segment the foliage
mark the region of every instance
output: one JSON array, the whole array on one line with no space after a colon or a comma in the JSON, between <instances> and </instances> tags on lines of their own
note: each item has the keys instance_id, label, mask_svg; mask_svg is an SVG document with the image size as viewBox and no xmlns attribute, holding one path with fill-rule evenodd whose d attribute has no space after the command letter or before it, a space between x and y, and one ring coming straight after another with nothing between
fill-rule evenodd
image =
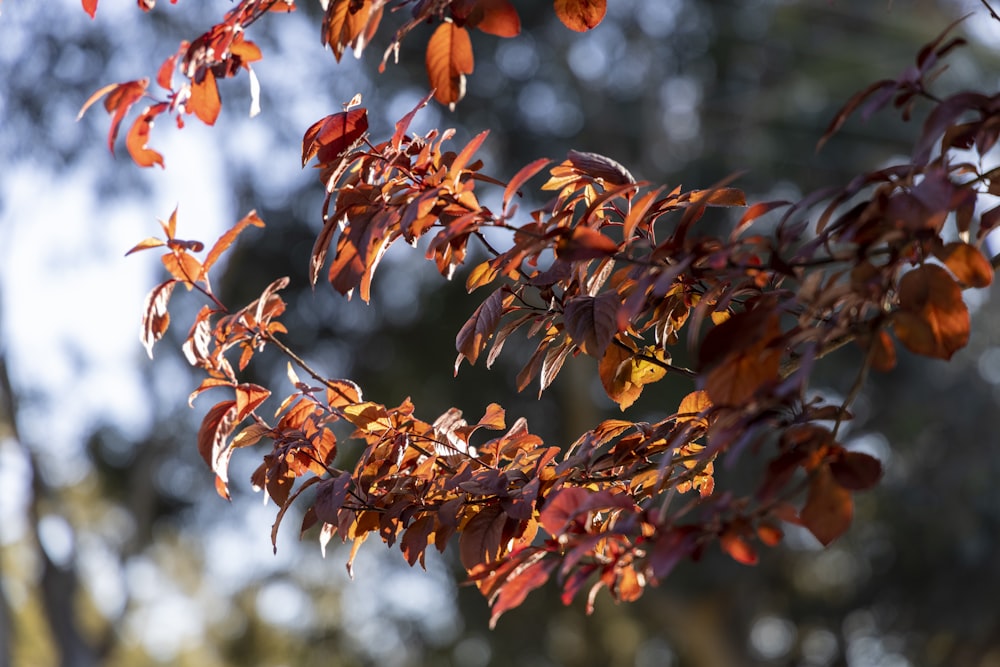
<instances>
[{"instance_id":1,"label":"foliage","mask_svg":"<svg viewBox=\"0 0 1000 667\"><path fill-rule=\"evenodd\" d=\"M518 389L550 387L569 356L592 358L606 394L626 415L645 387L671 377L688 385L688 394L660 421L606 420L563 447L544 443L521 418L510 424L497 403L471 425L456 407L427 422L408 399L394 408L367 399L352 380L326 378L282 342L285 278L276 278L252 304L231 309L213 291L208 272L247 227L265 224L252 211L205 252L202 242L177 239L176 211L162 226L165 238L146 238L131 251L161 248L168 279L150 291L142 323L142 341L149 352L170 326L169 300L177 284L206 297L182 348L189 362L206 373L189 400L212 388L230 392L206 412L197 447L215 476L216 490L228 499L229 463L234 450L270 442L251 483L279 505L273 536L293 502L305 507L301 533L318 526L323 548L334 536L353 543L349 566L361 544L374 534L414 564L457 538L461 564L492 606L492 622L550 579L558 581L565 604L586 590L588 610L602 587L619 601L634 601L684 559L700 557L714 543L739 563L756 564L760 547L781 543L783 521L803 525L825 546L847 531L853 515L853 493L875 486L883 472L877 458L846 449L837 436L868 373L894 368L898 343L915 354L946 360L969 341L969 314L961 290L991 284L994 266L980 248L1000 220L1000 206L984 210L984 196L1000 194L1000 171L983 166L1000 133L997 96L965 91L940 99L928 89L946 54L962 42L943 31L898 79L876 82L847 102L820 141L821 146L857 111L865 118L891 104L908 120L918 102L929 108L909 161L858 175L849 184L813 193L798 202L766 201L750 205L729 180L692 190L638 182L625 167L602 155L570 151L565 160L536 159L505 181L486 175L476 157L487 132L452 150L450 130L411 134L410 122L432 98L454 108L474 67L468 26L506 38L519 33L518 13L507 0L423 0L392 5L412 14L396 31L382 65L416 25L435 22L425 63L433 91L397 123L389 139L371 138L360 96L305 130L302 166L314 161L326 193L320 230L309 260L313 284L323 275L337 292L369 301L377 264L394 241L423 242L427 257L447 279L473 260L472 243L488 255L465 273L467 290L487 293L456 336L456 374L463 360L493 364L511 335L521 331L535 348L517 378ZM139 113L127 134L126 148L139 166L163 165L163 157L146 145L153 120L164 112L213 124L222 105L216 80L233 76L263 56L243 30L269 13L295 10L294 2L243 0L222 21L166 59L155 80L168 94ZM379 29L387 3L376 0L329 0L320 35L338 59L349 46L360 54ZM849 343L861 349L854 388L841 405L823 402L809 386L819 360ZM241 379L257 354L269 346L287 355L291 391L271 419L260 410L273 390ZM150 94L147 79L105 86L83 108L102 98L111 117L110 146L130 108ZM766 461L754 490L716 484L715 460L741 465L753 453ZM600 23L605 3L555 0L555 12L568 28L584 31ZM710 208L747 207L728 235L713 235L702 220ZM523 215L516 200L546 168L548 203ZM487 188L497 188L499 212L480 203ZM341 452L348 437L362 444L357 457ZM495 239L505 232L510 241L498 250ZM674 363L687 353L692 367ZM92 16L97 2L83 1Z\"/></svg>"}]
</instances>

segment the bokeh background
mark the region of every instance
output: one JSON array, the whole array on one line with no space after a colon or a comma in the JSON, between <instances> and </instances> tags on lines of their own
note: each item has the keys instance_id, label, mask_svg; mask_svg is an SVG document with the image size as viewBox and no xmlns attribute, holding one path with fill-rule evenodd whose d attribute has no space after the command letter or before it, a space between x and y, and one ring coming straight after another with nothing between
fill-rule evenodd
<instances>
[{"instance_id":1,"label":"bokeh background","mask_svg":"<svg viewBox=\"0 0 1000 667\"><path fill-rule=\"evenodd\" d=\"M250 120L247 78L223 84L224 113L213 130L192 122L180 132L164 119L154 130L153 145L165 155L167 170L140 170L105 146L108 118L97 108L77 122L79 106L98 86L151 75L180 40L202 33L231 3L180 2L143 15L131 1L103 0L95 22L74 1L3 0L0 17L0 666L182 665L205 666L387 665L708 667L729 665L1000 666L1000 302L985 289L966 295L975 317L970 345L947 364L904 355L898 370L868 381L847 440L884 461L887 476L877 490L860 495L851 532L825 550L795 529L753 569L715 553L678 569L665 584L629 606L599 598L593 616L584 616L582 601L564 608L548 586L488 631L488 607L475 589L463 585L452 554L429 558L426 573L375 542L364 547L349 581L343 551L332 547L323 560L313 533L299 542L291 516L274 555L268 538L275 511L249 489L253 456L235 456L232 504L219 500L193 441L204 403L191 410L183 402L197 382L178 350L198 299L177 294L174 329L149 361L137 340L142 297L161 275L155 256L122 257L178 205L179 236L209 241L252 208L269 224L246 233L217 283L228 303L247 302L277 275L292 276L287 322L294 347L331 377L353 377L372 399L392 405L411 394L425 419L455 405L474 415L497 399L551 442L566 442L614 412L585 364L571 364L541 400L514 392L514 377L524 354L511 344L492 372L466 367L453 379L454 335L475 306L459 279L447 284L413 251L391 252L377 277L371 307L307 285L306 270L323 194L312 171L299 169L299 144L304 129L361 91L379 137L426 92L422 50L429 26L408 37L397 64L375 72L385 39L339 64L319 44L320 3L303 2L299 12L260 20L248 33L266 54L256 69L263 88L263 114ZM957 29L971 44L950 56L943 91L976 85L990 92L1000 80L1000 31L979 2L822 0L610 0L606 22L585 36L568 32L554 19L548 2L517 2L525 32L511 41L476 35L476 71L456 112L431 105L413 128L457 127L459 143L490 127L483 155L489 172L503 178L536 157L562 158L569 148L599 152L625 163L640 180L704 188L737 171L751 199L794 198L822 186L845 183L853 174L904 158L917 129L886 113L865 123L854 120L817 156L813 147L833 113L855 90L904 70L920 47L958 16L973 12ZM847 390L858 352L847 349L825 362L816 388L834 398ZM638 408L654 414L673 389L651 387ZM259 380L283 376L283 361L265 356Z\"/></svg>"}]
</instances>

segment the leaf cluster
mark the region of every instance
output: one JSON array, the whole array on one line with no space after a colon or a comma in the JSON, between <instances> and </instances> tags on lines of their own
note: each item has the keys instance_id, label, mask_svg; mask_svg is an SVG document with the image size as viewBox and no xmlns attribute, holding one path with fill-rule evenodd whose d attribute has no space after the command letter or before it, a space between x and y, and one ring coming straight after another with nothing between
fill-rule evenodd
<instances>
[{"instance_id":1,"label":"leaf cluster","mask_svg":"<svg viewBox=\"0 0 1000 667\"><path fill-rule=\"evenodd\" d=\"M251 483L279 506L273 536L293 503L304 510L300 533L318 528L323 548L335 536L353 544L349 563L370 536L399 548L411 566L456 540L462 565L493 607L492 623L551 578L557 581L566 604L585 591L589 609L602 588L620 601L633 601L686 558L697 559L714 544L741 564L757 563L760 548L781 542L784 523L801 524L826 545L846 531L853 516L853 493L875 486L883 472L877 458L847 449L837 435L869 370L888 371L896 364L897 342L915 354L947 360L969 340L969 315L961 290L991 284L994 269L980 247L1000 219L1000 207L979 211L986 196L1000 194L997 170L982 167L1000 132L998 97L970 91L939 100L929 89L942 57L960 43L941 34L899 79L877 82L847 102L822 139L823 143L858 109L865 116L893 104L907 117L917 102L931 107L908 161L860 175L846 185L814 193L797 202L767 201L747 206L744 194L727 180L703 189L651 185L606 156L570 151L565 160L537 159L505 181L486 175L476 155L488 134L451 149L452 130L409 133L412 118L433 98L453 106L472 61L464 24L497 34L514 31L516 13L506 0L410 2L413 18L396 31L395 44L420 21L439 21L427 48L432 91L380 142L371 137L360 97L307 128L302 143L302 166L314 161L325 193L320 230L309 259L313 284L323 276L338 293L368 301L380 259L397 240L426 247L426 256L446 279L467 265L466 288L486 294L456 336L456 374L462 362L492 364L515 332L532 342L534 351L516 378L518 389L550 387L570 356L592 359L606 394L626 415L646 386L671 379L687 385L686 397L659 422L607 419L569 444L547 445L519 418L508 427L504 410L494 403L471 425L457 407L426 421L409 400L391 408L366 398L352 380L326 378L281 341L284 277L273 281L252 304L230 311L212 291L208 271L245 228L264 224L251 212L199 259L203 244L176 239L176 213L162 225L166 238L143 240L133 251L161 247L169 278L150 292L143 317L142 340L149 351L169 326L169 299L177 283L206 297L183 347L187 357L206 377L190 398L212 388L230 392L206 412L197 443L223 497L229 497L228 465L235 449L265 445ZM242 28L268 11L292 9L292 4L243 0L221 24L174 56L190 82L136 120L168 110L214 120L215 77L230 76L260 56L242 37ZM348 46L360 50L379 26L384 2L331 0L326 7L322 36L338 58ZM813 371L828 353L849 343L860 348L856 387L841 405L823 403L809 387ZM270 417L261 410L273 390L241 380L241 373L266 346L288 357L291 390ZM717 486L714 464L754 453L768 462L751 494ZM111 137L146 87L133 81L103 90L112 118ZM571 29L589 29L603 17L604 2L557 2L556 11ZM745 209L727 236L712 234L699 224L710 208ZM547 170L537 193L550 199L535 211L519 211L520 193ZM341 454L344 426L362 454L347 461ZM490 187L498 193L498 212L480 203ZM690 369L673 363L683 345L694 361ZM141 164L161 163L141 151L132 155Z\"/></svg>"}]
</instances>

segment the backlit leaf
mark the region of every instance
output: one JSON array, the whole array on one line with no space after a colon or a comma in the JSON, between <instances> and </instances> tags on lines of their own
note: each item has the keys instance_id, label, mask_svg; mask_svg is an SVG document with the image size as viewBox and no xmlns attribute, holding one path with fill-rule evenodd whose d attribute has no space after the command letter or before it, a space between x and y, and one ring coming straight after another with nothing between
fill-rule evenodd
<instances>
[{"instance_id":1,"label":"backlit leaf","mask_svg":"<svg viewBox=\"0 0 1000 667\"><path fill-rule=\"evenodd\" d=\"M815 473L810 485L806 503L799 514L802 524L826 547L848 529L853 517L853 499L850 492L836 482L829 468L821 467Z\"/></svg>"},{"instance_id":2,"label":"backlit leaf","mask_svg":"<svg viewBox=\"0 0 1000 667\"><path fill-rule=\"evenodd\" d=\"M497 621L503 613L520 605L531 591L543 585L559 562L553 559L545 559L546 551L536 551L522 564L513 570L506 580L499 588L491 608L490 629L495 628Z\"/></svg>"},{"instance_id":3,"label":"backlit leaf","mask_svg":"<svg viewBox=\"0 0 1000 667\"><path fill-rule=\"evenodd\" d=\"M465 94L465 75L473 73L474 63L471 41L467 31L450 20L445 20L437 28L427 44L426 57L426 67L431 85L435 92L435 99L453 110L456 104Z\"/></svg>"},{"instance_id":4,"label":"backlit leaf","mask_svg":"<svg viewBox=\"0 0 1000 667\"><path fill-rule=\"evenodd\" d=\"M78 121L90 106L103 96L107 96L104 102L105 109L112 114L112 119L108 137L108 149L113 152L114 142L118 134L121 122L131 107L144 95L149 83L148 79L142 79L119 84L111 84L100 89L91 95L81 108L77 116Z\"/></svg>"},{"instance_id":5,"label":"backlit leaf","mask_svg":"<svg viewBox=\"0 0 1000 667\"><path fill-rule=\"evenodd\" d=\"M236 387L237 410L236 417L236 421L241 421L246 417L270 396L270 391L264 387L251 383L243 383Z\"/></svg>"},{"instance_id":6,"label":"backlit leaf","mask_svg":"<svg viewBox=\"0 0 1000 667\"><path fill-rule=\"evenodd\" d=\"M131 248L125 255L127 256L136 252L156 247L160 247L166 244L163 240L155 237L148 237Z\"/></svg>"},{"instance_id":7,"label":"backlit leaf","mask_svg":"<svg viewBox=\"0 0 1000 667\"><path fill-rule=\"evenodd\" d=\"M206 69L203 80L191 83L191 94L186 104L187 110L209 126L214 125L221 110L221 101L215 77L211 69Z\"/></svg>"},{"instance_id":8,"label":"backlit leaf","mask_svg":"<svg viewBox=\"0 0 1000 667\"><path fill-rule=\"evenodd\" d=\"M480 305L469 319L462 327L456 337L456 347L459 353L455 365L456 374L463 359L468 359L471 364L475 364L480 354L493 334L499 322L503 312L503 290L499 287Z\"/></svg>"},{"instance_id":9,"label":"backlit leaf","mask_svg":"<svg viewBox=\"0 0 1000 667\"><path fill-rule=\"evenodd\" d=\"M169 300L177 283L173 280L167 280L156 287L147 295L144 305L140 336L141 341L146 350L149 357L153 357L152 349L154 344L163 337L169 325L170 319L168 308Z\"/></svg>"},{"instance_id":10,"label":"backlit leaf","mask_svg":"<svg viewBox=\"0 0 1000 667\"><path fill-rule=\"evenodd\" d=\"M736 531L732 530L727 530L720 538L720 545L723 551L739 563L746 565L756 565L759 559L755 548L740 534Z\"/></svg>"},{"instance_id":11,"label":"backlit leaf","mask_svg":"<svg viewBox=\"0 0 1000 667\"><path fill-rule=\"evenodd\" d=\"M572 30L579 32L585 32L597 26L603 19L607 9L605 0L555 0L554 5L555 12L562 23Z\"/></svg>"},{"instance_id":12,"label":"backlit leaf","mask_svg":"<svg viewBox=\"0 0 1000 667\"><path fill-rule=\"evenodd\" d=\"M970 330L969 312L962 298L961 288L944 268L933 264L926 264L905 274L899 282L899 310L893 316L894 331L901 342L914 353L941 359L950 359L953 354L967 344Z\"/></svg>"},{"instance_id":13,"label":"backlit leaf","mask_svg":"<svg viewBox=\"0 0 1000 667\"><path fill-rule=\"evenodd\" d=\"M334 162L350 149L368 130L367 110L363 107L330 115L313 124L305 133L302 144L302 165L304 166L314 157L318 157L319 162L323 164Z\"/></svg>"},{"instance_id":14,"label":"backlit leaf","mask_svg":"<svg viewBox=\"0 0 1000 667\"><path fill-rule=\"evenodd\" d=\"M635 353L616 344L609 344L598 366L599 377L608 396L619 405L620 409L624 410L631 406L642 392L642 386L634 384L629 380L631 374L629 366Z\"/></svg>"},{"instance_id":15,"label":"backlit leaf","mask_svg":"<svg viewBox=\"0 0 1000 667\"><path fill-rule=\"evenodd\" d=\"M980 288L989 286L993 279L993 267L981 251L971 244L956 241L945 245L936 255L955 276L960 281L969 287Z\"/></svg>"},{"instance_id":16,"label":"backlit leaf","mask_svg":"<svg viewBox=\"0 0 1000 667\"><path fill-rule=\"evenodd\" d=\"M473 569L478 563L488 563L494 561L499 557L502 546L503 530L507 517L498 504L485 506L467 522L462 530L459 540L459 549L460 559L464 567L469 570Z\"/></svg>"},{"instance_id":17,"label":"backlit leaf","mask_svg":"<svg viewBox=\"0 0 1000 667\"><path fill-rule=\"evenodd\" d=\"M82 0L82 4L83 8L92 20L95 16L98 4L98 0Z\"/></svg>"},{"instance_id":18,"label":"backlit leaf","mask_svg":"<svg viewBox=\"0 0 1000 667\"><path fill-rule=\"evenodd\" d=\"M232 453L232 449L228 443L229 436L236 425L237 403L231 399L218 403L212 407L203 419L197 438L199 452L210 468L216 475L216 487L222 496L228 499L227 483L228 479L228 466Z\"/></svg>"},{"instance_id":19,"label":"backlit leaf","mask_svg":"<svg viewBox=\"0 0 1000 667\"><path fill-rule=\"evenodd\" d=\"M166 108L166 104L159 104L145 110L133 123L126 137L126 147L134 162L141 167L149 167L156 164L164 168L164 162L161 154L147 147L150 132L153 126L155 117Z\"/></svg>"},{"instance_id":20,"label":"backlit leaf","mask_svg":"<svg viewBox=\"0 0 1000 667\"><path fill-rule=\"evenodd\" d=\"M203 279L209 270L217 260L232 244L243 230L247 227L251 225L258 227L264 227L264 223L257 214L256 211L251 211L220 237L210 250L202 265L200 279Z\"/></svg>"}]
</instances>

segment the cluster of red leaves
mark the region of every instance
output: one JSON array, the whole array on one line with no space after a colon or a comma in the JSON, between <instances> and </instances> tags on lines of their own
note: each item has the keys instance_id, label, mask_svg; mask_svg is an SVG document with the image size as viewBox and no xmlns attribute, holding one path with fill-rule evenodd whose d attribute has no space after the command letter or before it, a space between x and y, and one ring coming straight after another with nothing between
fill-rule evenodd
<instances>
[{"instance_id":1,"label":"cluster of red leaves","mask_svg":"<svg viewBox=\"0 0 1000 667\"><path fill-rule=\"evenodd\" d=\"M656 423L606 420L567 446L545 445L520 419L508 428L503 409L493 404L479 421L469 425L457 408L424 422L408 400L393 409L365 399L353 381L324 378L281 342L284 278L274 282L251 304L230 313L213 294L207 271L246 226L263 224L251 212L199 259L203 244L175 239L175 217L163 224L166 240L146 239L135 250L162 247L169 279L151 291L143 319L143 343L150 349L169 326L168 301L176 283L207 296L183 347L189 361L207 374L191 398L211 388L226 388L232 395L208 410L197 439L221 495L228 497L228 465L234 449L271 442L251 481L279 505L274 534L292 503L304 506L303 532L318 525L323 546L335 535L352 543L352 554L373 533L413 564L457 538L460 560L493 607L493 622L545 581L556 579L567 603L586 588L589 606L602 588L618 600L633 601L687 557L697 559L713 542L738 562L757 563L759 546L781 542L783 521L801 524L826 545L846 531L853 514L853 493L873 486L882 474L876 458L846 449L837 436L853 396L840 405L822 404L808 389L813 367L826 353L853 341L863 350L858 386L870 368L886 371L895 365L895 339L914 353L947 360L968 341L969 317L961 289L989 285L994 269L978 247L1000 220L1000 208L976 213L983 195L1000 193L1000 170L986 171L962 156L990 151L1000 134L998 98L966 92L938 101L924 89L938 59L955 45L942 37L920 52L916 65L897 81L881 82L850 101L828 130L832 133L862 104L866 114L892 102L905 109L920 97L933 103L910 162L861 175L846 186L816 193L799 202L764 202L748 207L727 238L702 232L697 224L710 207L744 207L743 193L724 184L701 190L648 186L606 156L571 151L565 161L535 160L505 182L483 175L475 154L487 137L484 132L456 151L446 149L452 131L410 135L409 123L430 96L398 122L390 139L373 144L359 98L310 127L303 138L302 165L315 159L327 196L310 266L314 283L328 264L327 279L338 292L367 300L378 262L392 242L426 240L426 255L447 278L472 257L468 245L477 241L488 257L467 271L467 289L490 291L456 336L456 373L462 360L494 362L510 335L519 330L538 343L517 379L519 388L551 385L569 355L592 357L607 395L625 412L647 387L671 375L692 386L674 411ZM307 383L288 365L293 389L269 419L259 410L271 391L240 380L240 374L264 346L276 347L310 377ZM750 452L769 460L755 492L744 496L716 486L714 461ZM548 167L548 204L523 216L515 203L522 188ZM507 3L420 2L414 9L479 7L486 15ZM482 206L476 186L502 188L500 212ZM695 368L676 367L671 351L683 343L694 353ZM358 458L338 457L338 442L347 436L362 443ZM758 218L785 209L772 232L753 234ZM485 239L487 229L510 234L510 244L501 252ZM367 25L336 32L342 46L360 39ZM958 240L946 240L945 222L954 218ZM371 3L358 1L347 7L348 16ZM557 8L597 6L557 1Z\"/></svg>"},{"instance_id":2,"label":"cluster of red leaves","mask_svg":"<svg viewBox=\"0 0 1000 667\"><path fill-rule=\"evenodd\" d=\"M225 15L225 19L192 41L181 43L177 52L161 64L155 82L166 92L162 100L149 93L150 78L107 85L94 93L82 106L79 117L101 98L112 120L107 143L112 151L122 122L134 105L147 97L151 102L134 119L126 136L126 148L136 164L143 167L164 166L162 154L148 147L150 130L160 114L174 114L177 127L183 127L185 115L192 114L207 125L214 125L222 108L217 80L232 77L245 68L251 80L251 117L259 112L259 84L250 64L263 58L258 46L244 37L245 29L269 12L290 12L296 9L295 0L242 0ZM426 46L426 69L435 99L451 108L464 96L466 76L475 70L469 27L500 37L514 37L520 33L520 17L509 0L404 0L394 4L392 11L411 5L411 17L397 29L381 63L383 68L390 55L397 54L402 39L417 26L429 22L439 22ZM326 0L321 33L322 45L329 46L338 62L349 47L359 57L379 29L389 0ZM591 29L603 20L607 0L554 0L555 13L566 26L579 32ZM83 8L92 18L96 15L98 0L82 0ZM156 0L137 0L141 10L152 11ZM174 74L180 73L182 82L175 87Z\"/></svg>"}]
</instances>

